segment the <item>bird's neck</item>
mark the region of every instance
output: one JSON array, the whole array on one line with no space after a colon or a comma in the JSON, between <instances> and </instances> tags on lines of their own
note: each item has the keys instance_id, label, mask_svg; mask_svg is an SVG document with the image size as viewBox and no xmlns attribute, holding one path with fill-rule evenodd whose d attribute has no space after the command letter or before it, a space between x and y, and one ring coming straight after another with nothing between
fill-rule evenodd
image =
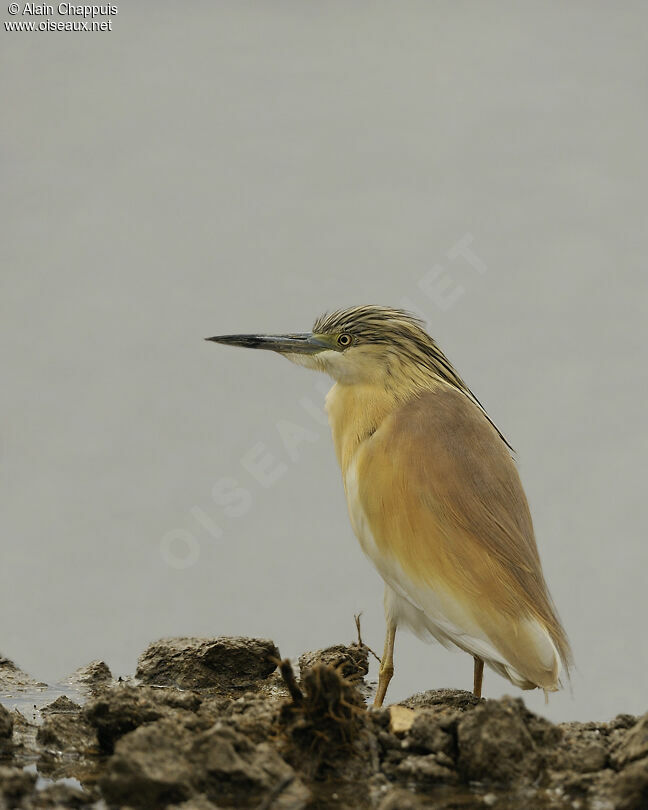
<instances>
[{"instance_id":1,"label":"bird's neck","mask_svg":"<svg viewBox=\"0 0 648 810\"><path fill-rule=\"evenodd\" d=\"M372 436L386 418L410 398L421 392L412 388L404 398L403 392L376 383L364 383L346 384L338 381L331 389L326 398L326 407L336 453L343 475L345 475L360 445ZM433 388L437 383L430 381L426 388Z\"/></svg>"}]
</instances>

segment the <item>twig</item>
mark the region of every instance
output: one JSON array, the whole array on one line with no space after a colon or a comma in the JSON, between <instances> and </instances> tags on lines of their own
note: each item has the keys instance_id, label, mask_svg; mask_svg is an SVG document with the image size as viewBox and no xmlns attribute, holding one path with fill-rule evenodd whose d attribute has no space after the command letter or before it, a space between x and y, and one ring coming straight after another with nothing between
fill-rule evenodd
<instances>
[{"instance_id":1,"label":"twig","mask_svg":"<svg viewBox=\"0 0 648 810\"><path fill-rule=\"evenodd\" d=\"M374 657L380 664L381 659L370 647L363 642L361 634L360 619L362 615L362 611L358 614L354 615L354 618L356 626L358 639L358 645L361 647L365 647Z\"/></svg>"},{"instance_id":2,"label":"twig","mask_svg":"<svg viewBox=\"0 0 648 810\"><path fill-rule=\"evenodd\" d=\"M358 646L364 646L363 643L361 633L360 619L362 615L362 611L358 614L355 614L354 617L357 633L358 639Z\"/></svg>"},{"instance_id":3,"label":"twig","mask_svg":"<svg viewBox=\"0 0 648 810\"><path fill-rule=\"evenodd\" d=\"M289 659L285 659L280 662L279 667L280 673L286 685L294 704L298 706L303 703L303 694L296 681L292 666Z\"/></svg>"}]
</instances>

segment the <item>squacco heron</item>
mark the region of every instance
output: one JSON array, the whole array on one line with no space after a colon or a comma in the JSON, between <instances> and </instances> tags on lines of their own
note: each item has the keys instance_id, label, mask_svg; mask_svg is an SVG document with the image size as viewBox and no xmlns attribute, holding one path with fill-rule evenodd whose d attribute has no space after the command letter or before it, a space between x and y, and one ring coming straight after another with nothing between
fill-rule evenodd
<instances>
[{"instance_id":1,"label":"squacco heron","mask_svg":"<svg viewBox=\"0 0 648 810\"><path fill-rule=\"evenodd\" d=\"M572 660L568 641L545 584L527 500L507 442L419 320L402 310L364 305L320 316L310 333L277 335L230 335L207 338L223 344L276 351L295 363L328 373L335 381L325 402L343 480L351 523L360 545L385 581L386 636L374 705L382 705L392 673L396 627L407 624L419 636L432 636L447 646L454 644L474 657L474 695L481 696L484 663L522 689L542 688L546 692L559 689L561 669Z\"/></svg>"}]
</instances>

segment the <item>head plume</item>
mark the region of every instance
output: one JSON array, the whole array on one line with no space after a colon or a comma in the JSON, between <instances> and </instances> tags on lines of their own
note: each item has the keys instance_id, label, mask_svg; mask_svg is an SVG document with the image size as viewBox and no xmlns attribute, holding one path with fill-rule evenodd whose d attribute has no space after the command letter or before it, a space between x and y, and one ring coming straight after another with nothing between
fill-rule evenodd
<instances>
[{"instance_id":1,"label":"head plume","mask_svg":"<svg viewBox=\"0 0 648 810\"><path fill-rule=\"evenodd\" d=\"M424 321L403 309L372 305L363 305L337 310L320 316L314 323L313 334L334 337L347 334L352 340L348 348L367 346L383 348L381 354L389 370L398 369L405 374L410 374L413 383L424 383L426 378L447 384L460 391L480 408L508 446L506 440L487 415L482 405L460 376L433 338L426 332Z\"/></svg>"}]
</instances>

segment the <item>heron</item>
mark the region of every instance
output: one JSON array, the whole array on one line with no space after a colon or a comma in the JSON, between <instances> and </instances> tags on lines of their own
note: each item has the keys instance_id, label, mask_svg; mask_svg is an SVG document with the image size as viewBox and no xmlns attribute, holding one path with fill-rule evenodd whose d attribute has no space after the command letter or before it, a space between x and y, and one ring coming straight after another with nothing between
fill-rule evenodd
<instances>
[{"instance_id":1,"label":"heron","mask_svg":"<svg viewBox=\"0 0 648 810\"><path fill-rule=\"evenodd\" d=\"M337 459L341 470L351 525L362 549L384 580L385 641L374 704L381 707L394 671L394 646L397 627L407 626L420 636L458 647L473 657L473 693L481 698L484 664L522 689L557 690L572 661L569 643L545 582L529 508L510 445L417 316L398 308L364 305L334 311L317 318L311 332L274 335L246 334L216 336L206 339L224 345L270 350L302 366L327 373L334 381L325 402Z\"/></svg>"}]
</instances>

